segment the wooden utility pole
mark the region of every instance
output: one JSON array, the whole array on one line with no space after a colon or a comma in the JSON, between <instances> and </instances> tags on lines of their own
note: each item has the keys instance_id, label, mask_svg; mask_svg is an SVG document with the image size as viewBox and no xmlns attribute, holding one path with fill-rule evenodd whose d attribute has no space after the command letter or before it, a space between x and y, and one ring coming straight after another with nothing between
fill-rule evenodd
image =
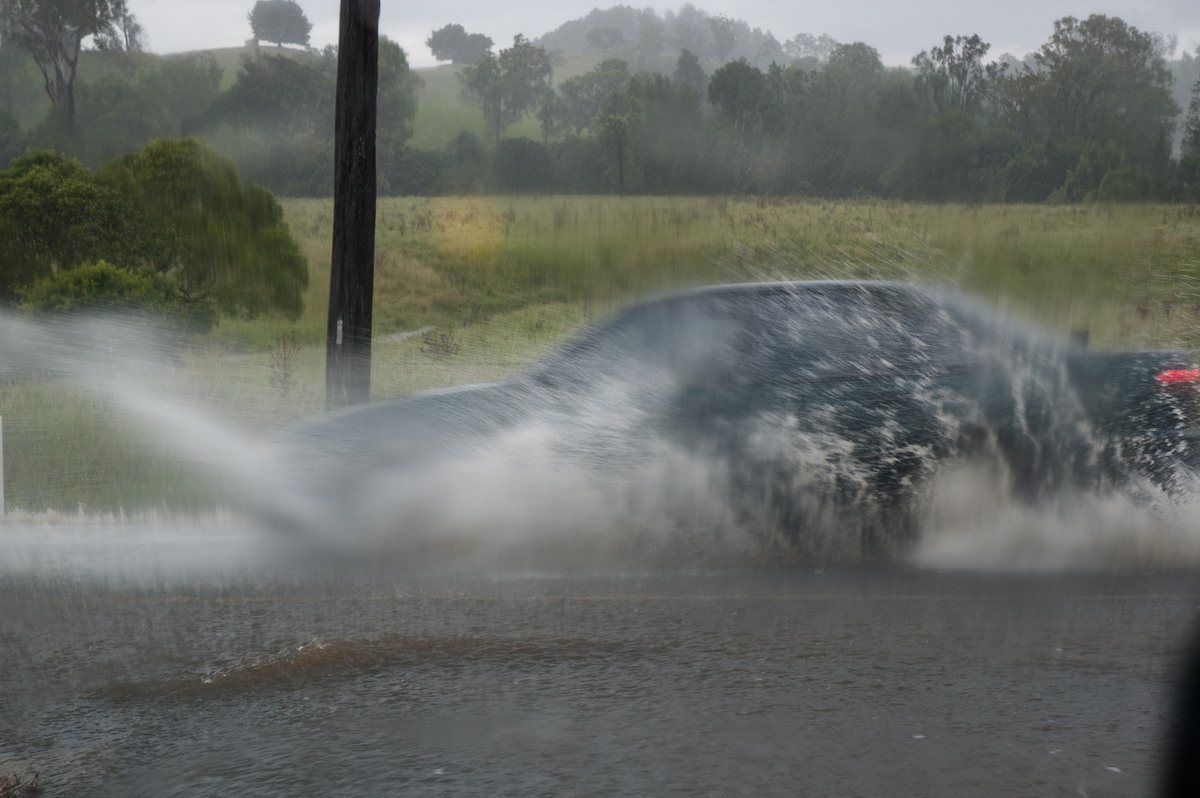
<instances>
[{"instance_id":1,"label":"wooden utility pole","mask_svg":"<svg viewBox=\"0 0 1200 798\"><path fill-rule=\"evenodd\" d=\"M378 24L381 0L341 0L335 111L334 198L332 255L327 336L326 386L328 408L369 401L376 200L376 116L378 73Z\"/></svg>"}]
</instances>

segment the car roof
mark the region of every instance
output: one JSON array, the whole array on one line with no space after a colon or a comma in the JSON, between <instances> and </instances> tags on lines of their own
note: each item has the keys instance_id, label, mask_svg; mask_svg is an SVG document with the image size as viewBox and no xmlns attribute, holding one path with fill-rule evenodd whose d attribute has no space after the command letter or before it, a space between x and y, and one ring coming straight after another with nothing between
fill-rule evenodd
<instances>
[{"instance_id":1,"label":"car roof","mask_svg":"<svg viewBox=\"0 0 1200 798\"><path fill-rule=\"evenodd\" d=\"M712 297L738 297L792 295L803 293L816 294L866 294L919 297L942 303L951 300L956 304L970 306L968 299L945 288L927 284L879 280L811 280L807 281L774 281L716 284L666 291L648 296L622 307L607 320L616 322L628 312L660 305Z\"/></svg>"},{"instance_id":2,"label":"car roof","mask_svg":"<svg viewBox=\"0 0 1200 798\"><path fill-rule=\"evenodd\" d=\"M747 282L709 285L666 291L650 296L634 304L649 303L677 298L681 299L699 296L721 295L766 294L808 292L889 292L928 296L940 296L946 294L946 289L926 284L879 280L829 280Z\"/></svg>"}]
</instances>

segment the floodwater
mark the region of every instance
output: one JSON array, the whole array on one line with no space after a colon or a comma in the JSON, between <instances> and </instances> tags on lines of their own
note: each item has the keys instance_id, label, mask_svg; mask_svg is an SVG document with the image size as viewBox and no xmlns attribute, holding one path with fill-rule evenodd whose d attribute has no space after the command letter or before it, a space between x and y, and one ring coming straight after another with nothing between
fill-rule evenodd
<instances>
[{"instance_id":1,"label":"floodwater","mask_svg":"<svg viewBox=\"0 0 1200 798\"><path fill-rule=\"evenodd\" d=\"M329 464L318 458L315 481L298 482L263 442L125 377L156 370L94 359L87 326L45 339L31 327L12 340L41 366L76 374L250 495L301 518L302 535L256 530L234 517L112 524L95 519L10 519L0 522L0 778L39 779L50 797L501 795L1076 796L1153 795L1162 767L1179 661L1200 620L1200 478L1180 482L1175 496L1141 485L1110 495L1055 496L1037 508L1014 505L1002 474L968 463L938 471L924 500L919 546L888 564L821 565L825 545L806 559L775 550L755 518L733 526L719 468L655 446L609 390L558 427L541 418L503 438L503 446L411 475L383 468L358 506L323 508L317 496ZM632 449L614 482L637 502L612 502L589 472L564 468L555 453L613 440ZM837 516L815 530L834 542L853 541ZM819 458L798 463L824 479L839 477ZM346 524L347 509L381 524Z\"/></svg>"},{"instance_id":2,"label":"floodwater","mask_svg":"<svg viewBox=\"0 0 1200 798\"><path fill-rule=\"evenodd\" d=\"M1200 570L1165 566L1003 572L898 564L883 568L824 569L808 566L498 568L313 561L228 521L196 526L0 525L0 772L40 777L47 796L278 796L495 795L1132 796L1152 794L1161 767L1175 668L1200 612Z\"/></svg>"}]
</instances>

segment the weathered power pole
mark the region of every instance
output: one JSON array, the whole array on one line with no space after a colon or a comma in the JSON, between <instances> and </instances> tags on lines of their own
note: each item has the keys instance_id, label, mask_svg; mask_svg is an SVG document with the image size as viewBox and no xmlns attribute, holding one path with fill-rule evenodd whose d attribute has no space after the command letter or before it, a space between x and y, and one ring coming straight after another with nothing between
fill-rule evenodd
<instances>
[{"instance_id":1,"label":"weathered power pole","mask_svg":"<svg viewBox=\"0 0 1200 798\"><path fill-rule=\"evenodd\" d=\"M381 0L341 0L335 111L334 192L333 234L326 363L327 406L331 408L370 400L371 343L376 199L376 113L378 74L378 24Z\"/></svg>"}]
</instances>

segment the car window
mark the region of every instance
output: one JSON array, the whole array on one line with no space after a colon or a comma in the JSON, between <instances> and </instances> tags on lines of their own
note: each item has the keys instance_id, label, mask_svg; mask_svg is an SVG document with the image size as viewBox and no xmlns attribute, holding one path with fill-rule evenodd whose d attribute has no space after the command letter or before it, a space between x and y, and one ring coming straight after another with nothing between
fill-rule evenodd
<instances>
[{"instance_id":1,"label":"car window","mask_svg":"<svg viewBox=\"0 0 1200 798\"><path fill-rule=\"evenodd\" d=\"M961 320L931 297L882 287L838 286L776 294L745 308L746 367L758 370L757 378L781 376L800 380L907 375L956 366L968 359L973 336Z\"/></svg>"},{"instance_id":2,"label":"car window","mask_svg":"<svg viewBox=\"0 0 1200 798\"><path fill-rule=\"evenodd\" d=\"M814 287L686 294L632 307L563 349L530 375L543 382L576 386L597 380L668 381L677 386L787 380L815 380L912 373L955 364L965 359L970 337L965 326L935 300L917 293L847 284Z\"/></svg>"},{"instance_id":3,"label":"car window","mask_svg":"<svg viewBox=\"0 0 1200 798\"><path fill-rule=\"evenodd\" d=\"M731 347L737 323L731 314L731 305L717 297L680 297L634 306L572 343L532 372L533 378L545 382L573 385L600 380L670 380L677 383L711 378L727 368L734 353Z\"/></svg>"}]
</instances>

